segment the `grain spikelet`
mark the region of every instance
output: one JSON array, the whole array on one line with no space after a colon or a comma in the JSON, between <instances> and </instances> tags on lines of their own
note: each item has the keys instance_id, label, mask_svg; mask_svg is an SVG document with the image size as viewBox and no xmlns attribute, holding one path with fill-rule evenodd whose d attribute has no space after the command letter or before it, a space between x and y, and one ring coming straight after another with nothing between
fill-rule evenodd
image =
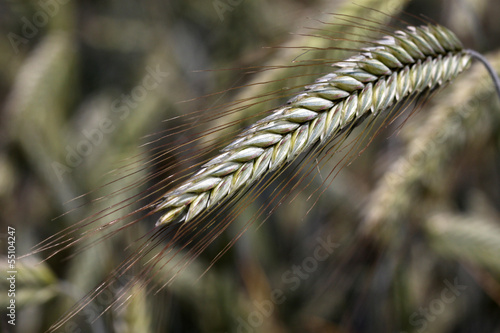
<instances>
[{"instance_id":1,"label":"grain spikelet","mask_svg":"<svg viewBox=\"0 0 500 333\"><path fill-rule=\"evenodd\" d=\"M279 168L319 142L324 143L353 128L370 115L375 116L390 106L410 96L420 94L428 89L434 89L451 80L470 65L470 56L462 50L461 44L451 31L437 24L417 27L409 27L404 31L399 31L376 42L359 54L334 64L335 68L332 72L318 79L303 92L290 100L267 117L257 122L242 133L217 156L204 165L196 174L179 186L165 194L154 210L164 213L156 225L166 224L176 220L187 222L233 195L239 190L255 182L264 175Z\"/></svg>"}]
</instances>

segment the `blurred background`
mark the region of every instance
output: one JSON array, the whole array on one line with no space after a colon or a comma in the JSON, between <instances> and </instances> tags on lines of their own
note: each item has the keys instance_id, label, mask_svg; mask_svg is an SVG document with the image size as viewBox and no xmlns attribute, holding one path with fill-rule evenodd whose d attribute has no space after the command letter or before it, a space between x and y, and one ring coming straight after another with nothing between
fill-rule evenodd
<instances>
[{"instance_id":1,"label":"blurred background","mask_svg":"<svg viewBox=\"0 0 500 333\"><path fill-rule=\"evenodd\" d=\"M439 91L406 121L404 116L384 128L365 150L363 145L346 160L343 153L315 166L303 185L269 216L266 209L223 257L202 276L212 261L274 195L270 185L212 245L175 278L173 283L156 294L132 285L133 298L121 307L113 307L99 316L133 278L133 269L117 279L116 288L103 293L59 329L65 332L500 332L500 102L484 69L473 67L459 81ZM148 183L148 175L174 165L173 174L204 158L187 149L168 155L169 163L140 167L160 149L189 141L193 134L236 120L237 128L287 99L288 88L303 85L329 70L327 65L269 71L247 70L259 66L291 65L292 61L312 59L340 59L346 54L336 50L305 52L305 46L325 48L334 42L309 35L341 29L321 22L350 23L328 14L333 12L365 18L373 28L385 23L402 27L401 22L347 1L301 0L126 1L6 0L0 1L0 254L7 255L7 226L15 228L17 255L23 255L44 239L111 205L141 192ZM91 237L75 248L41 263L47 254L32 255L17 261L16 300L16 327L6 322L7 283L2 280L1 329L6 332L43 332L128 257L127 246L154 226L154 219L148 217L105 242L90 246L97 237ZM498 72L500 68L500 2L493 0L365 1L355 2L419 24L418 14L453 30L466 46L487 55ZM182 116L201 109L205 117L221 110L213 107L277 90L280 97L209 122ZM142 183L104 202L95 200L135 182ZM108 173L125 165L128 178L100 188L118 176ZM173 277L170 271L153 276L152 284L163 285ZM364 33L369 40L374 31L342 26L343 33ZM188 129L176 137L163 137L164 131L177 126ZM142 206L136 202L107 217L122 216ZM218 131L213 140L228 141L228 132ZM2 257L2 276L7 274L7 259ZM286 179L298 171L290 169L281 176ZM250 85L261 81L277 81L260 86Z\"/></svg>"}]
</instances>

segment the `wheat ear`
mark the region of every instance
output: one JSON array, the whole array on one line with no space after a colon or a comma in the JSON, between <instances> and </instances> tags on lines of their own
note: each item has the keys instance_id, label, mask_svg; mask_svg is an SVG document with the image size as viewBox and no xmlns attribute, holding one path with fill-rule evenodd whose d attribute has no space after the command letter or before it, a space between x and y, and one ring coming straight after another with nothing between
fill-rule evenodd
<instances>
[{"instance_id":1,"label":"wheat ear","mask_svg":"<svg viewBox=\"0 0 500 333\"><path fill-rule=\"evenodd\" d=\"M388 107L410 96L419 94L429 89L434 89L453 79L470 65L471 56L463 49L461 43L451 31L439 25L428 25L417 27L408 27L373 43L371 47L362 49L361 53L336 63L332 72L319 78L302 92L277 109L269 116L260 120L243 132L218 155L202 166L200 170L181 185L166 193L155 207L155 211L165 211L156 224L161 225L177 220L186 222L233 195L242 188L252 184L265 174L282 166L317 143L324 142L358 124L369 115L375 116Z\"/></svg>"}]
</instances>

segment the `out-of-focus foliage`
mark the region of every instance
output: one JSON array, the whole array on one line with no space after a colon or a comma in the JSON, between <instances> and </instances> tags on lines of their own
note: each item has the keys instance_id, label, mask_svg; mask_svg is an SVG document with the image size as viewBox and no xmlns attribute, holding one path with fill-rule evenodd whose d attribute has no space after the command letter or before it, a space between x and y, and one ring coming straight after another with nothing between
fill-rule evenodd
<instances>
[{"instance_id":1,"label":"out-of-focus foliage","mask_svg":"<svg viewBox=\"0 0 500 333\"><path fill-rule=\"evenodd\" d=\"M500 104L481 69L473 69L476 73L440 91L401 127L404 117L387 127L353 163L343 168L312 208L311 188L299 192L291 204L285 203L259 228L250 227L231 250L199 279L205 269L260 205L264 205L272 194L270 188L202 255L169 286L156 295L138 287L131 288L135 297L120 309L113 308L98 317L115 295L103 294L62 328L62 332L446 332L492 332L500 330L500 282L496 239L500 224ZM257 85L235 92L228 88L257 81L273 81L296 74L275 70L254 75L242 75L246 70L197 72L203 70L271 65L290 65L293 60L306 60L309 54L300 49L274 49L267 46L323 46L336 42L287 33L315 33L303 27L332 28L313 19L350 24L326 13L337 12L387 22L389 18L344 1L315 0L243 1L217 0L205 1L155 0L139 1L85 1L39 0L0 2L0 200L1 254L5 253L7 225L16 228L17 255L28 253L32 246L77 221L139 192L141 188L118 194L110 202L88 202L102 195L100 189L79 200L71 200L114 179L106 172L127 164L127 158L145 153L148 148L139 146L167 127L183 126L179 119L166 123L160 121L225 102L264 93ZM7 326L3 309L1 327L27 333L44 331L127 257L126 246L153 227L154 221L147 219L106 242L100 243L67 260L60 254L39 265L42 255L18 260L17 299L17 327ZM500 2L494 0L436 1L370 1L356 2L396 15L402 8L411 14L402 18L415 23L421 13L454 31L467 47L489 54L498 67ZM434 134L437 138L427 150L430 160L416 160L410 153ZM432 115L441 112L446 131L441 135L431 129L439 127ZM223 94L186 103L179 102L226 89ZM143 180L151 170L138 170L128 180ZM160 286L173 277L167 273L153 277ZM316 76L302 76L299 81L286 81L289 86L303 84ZM394 183L403 183L398 193L386 184L392 174ZM320 187L327 165L313 181L313 187ZM108 193L122 189L119 181L105 188ZM327 71L328 66L306 68L315 74ZM458 97L472 103L462 106L452 104ZM343 56L332 51L323 56L336 59ZM54 219L84 203L84 208ZM249 109L245 117L266 110ZM268 90L280 89L279 85L267 85ZM2 256L2 272L8 271ZM121 277L124 287L130 276ZM365 23L379 29L373 20ZM190 155L186 151L177 162Z\"/></svg>"}]
</instances>

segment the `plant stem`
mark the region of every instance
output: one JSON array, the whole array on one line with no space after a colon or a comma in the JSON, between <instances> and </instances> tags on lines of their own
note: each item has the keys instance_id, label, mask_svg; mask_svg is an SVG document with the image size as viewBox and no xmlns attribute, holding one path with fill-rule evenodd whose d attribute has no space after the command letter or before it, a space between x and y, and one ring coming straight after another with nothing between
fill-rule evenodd
<instances>
[{"instance_id":1,"label":"plant stem","mask_svg":"<svg viewBox=\"0 0 500 333\"><path fill-rule=\"evenodd\" d=\"M469 49L465 51L469 54L474 58L480 61L485 66L493 81L495 86L498 97L500 98L500 80L497 74L491 65L485 57L479 53L473 50Z\"/></svg>"}]
</instances>

